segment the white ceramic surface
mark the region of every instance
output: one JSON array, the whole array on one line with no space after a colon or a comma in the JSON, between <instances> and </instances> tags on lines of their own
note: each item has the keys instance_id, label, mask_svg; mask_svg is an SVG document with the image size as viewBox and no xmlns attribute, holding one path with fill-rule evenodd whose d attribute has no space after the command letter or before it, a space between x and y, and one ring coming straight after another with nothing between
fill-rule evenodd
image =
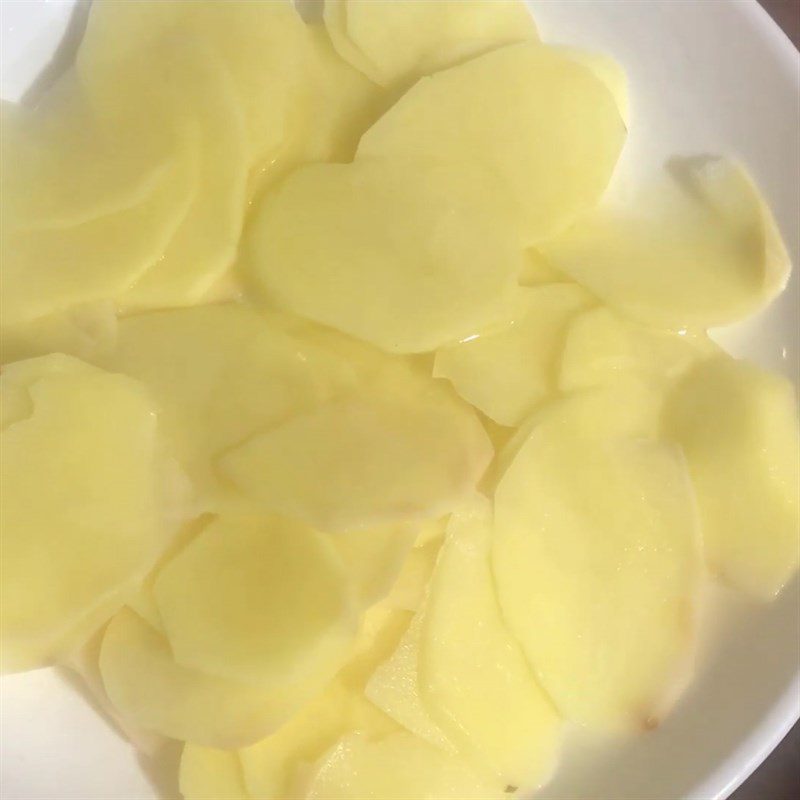
<instances>
[{"instance_id":1,"label":"white ceramic surface","mask_svg":"<svg viewBox=\"0 0 800 800\"><path fill-rule=\"evenodd\" d=\"M800 55L754 0L531 0L543 38L611 52L627 67L631 83L633 113L630 140L613 191L630 194L639 175L659 167L669 155L724 154L739 156L750 167L774 209L796 266L800 255ZM800 715L800 583L796 579L773 605L760 605L721 590L714 596L696 679L670 718L656 731L629 741L598 743L573 734L559 773L541 798L556 800L723 800L756 768ZM0 796L5 800L146 800L157 797L138 765L135 754L56 672L44 670L0 680ZM51 58L68 27L76 0L0 0L2 39L1 93L4 99L18 99ZM730 350L781 370L798 380L800 340L797 273L783 298L759 318L719 335ZM86 3L80 0L72 33L57 60L68 58Z\"/></svg>"}]
</instances>

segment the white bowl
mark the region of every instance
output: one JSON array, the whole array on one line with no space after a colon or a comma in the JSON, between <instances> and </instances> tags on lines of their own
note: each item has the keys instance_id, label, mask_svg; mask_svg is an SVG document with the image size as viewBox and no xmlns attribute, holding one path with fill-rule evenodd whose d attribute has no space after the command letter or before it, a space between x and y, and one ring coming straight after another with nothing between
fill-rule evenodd
<instances>
[{"instance_id":1,"label":"white bowl","mask_svg":"<svg viewBox=\"0 0 800 800\"><path fill-rule=\"evenodd\" d=\"M800 251L800 55L755 0L677 2L673 0L531 0L544 39L610 52L626 66L631 82L633 114L629 142L613 191L628 192L634 176L659 167L668 156L713 153L737 155L749 166L772 205L796 265ZM800 716L800 583L796 579L773 604L757 604L720 589L713 600L696 679L669 719L655 732L624 742L587 742L573 736L558 775L541 795L548 800L723 800L759 765ZM157 796L139 767L134 753L53 670L43 670L0 680L2 740L0 795L9 800L148 800ZM17 99L49 60L64 35L76 0L1 0L2 68L0 87L4 99ZM728 349L788 373L797 383L800 330L797 274L783 297L757 319L719 335Z\"/></svg>"}]
</instances>

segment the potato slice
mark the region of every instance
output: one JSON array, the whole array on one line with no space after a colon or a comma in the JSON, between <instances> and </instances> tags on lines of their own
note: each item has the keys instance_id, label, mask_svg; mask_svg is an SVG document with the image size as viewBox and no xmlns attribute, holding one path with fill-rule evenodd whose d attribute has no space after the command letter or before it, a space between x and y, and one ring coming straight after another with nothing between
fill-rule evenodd
<instances>
[{"instance_id":1,"label":"potato slice","mask_svg":"<svg viewBox=\"0 0 800 800\"><path fill-rule=\"evenodd\" d=\"M141 384L127 377L106 373L68 356L54 355L5 366L0 382L4 399L9 391L18 411L8 414L2 436L2 503L2 654L4 670L19 670L48 664L75 648L119 608L168 542L172 532L166 524L160 483L163 477L154 406ZM20 403L27 390L29 416Z\"/></svg>"},{"instance_id":2,"label":"potato slice","mask_svg":"<svg viewBox=\"0 0 800 800\"><path fill-rule=\"evenodd\" d=\"M530 245L566 229L580 213L592 207L606 188L624 141L626 131L612 94L594 72L556 49L528 42L504 47L418 82L401 100L364 135L358 149L357 158L424 158L484 163L494 170L519 208L523 238Z\"/></svg>"},{"instance_id":3,"label":"potato slice","mask_svg":"<svg viewBox=\"0 0 800 800\"><path fill-rule=\"evenodd\" d=\"M240 762L236 753L230 751L204 747L192 744L186 744L183 749L180 763L179 780L180 792L185 800L250 800L244 785Z\"/></svg>"},{"instance_id":4,"label":"potato slice","mask_svg":"<svg viewBox=\"0 0 800 800\"><path fill-rule=\"evenodd\" d=\"M528 287L537 286L543 284L568 282L565 276L557 271L538 250L531 248L526 251L523 267L518 279L519 285Z\"/></svg>"},{"instance_id":5,"label":"potato slice","mask_svg":"<svg viewBox=\"0 0 800 800\"><path fill-rule=\"evenodd\" d=\"M570 319L576 312L591 303L591 297L575 284L555 284L521 289L517 308L511 325L496 333L491 333L437 351L433 376L449 379L460 396L501 425L516 426L555 388L556 363L563 346L564 334Z\"/></svg>"},{"instance_id":6,"label":"potato slice","mask_svg":"<svg viewBox=\"0 0 800 800\"><path fill-rule=\"evenodd\" d=\"M624 435L609 410L615 392L575 395L553 406L538 419L496 487L493 565L501 608L512 633L517 637L541 684L566 719L600 729L650 728L657 723L685 679L694 637L696 595L700 573L699 532L691 486L680 451L672 446Z\"/></svg>"},{"instance_id":7,"label":"potato slice","mask_svg":"<svg viewBox=\"0 0 800 800\"><path fill-rule=\"evenodd\" d=\"M161 570L153 588L157 605L177 663L223 677L277 690L299 684L311 677L319 681L334 674L344 660L356 630L356 602L341 561L327 538L291 520L243 514L218 517Z\"/></svg>"},{"instance_id":8,"label":"potato slice","mask_svg":"<svg viewBox=\"0 0 800 800\"><path fill-rule=\"evenodd\" d=\"M177 455L193 481L203 507L215 507L222 491L213 468L214 459L228 448L301 412L315 407L344 386L350 388L356 382L352 370L344 360L326 353L321 347L286 332L275 317L263 317L240 303L148 313L129 317L120 322L116 350L105 360L108 367L140 379L150 390L162 410L163 429L170 436Z\"/></svg>"},{"instance_id":9,"label":"potato slice","mask_svg":"<svg viewBox=\"0 0 800 800\"><path fill-rule=\"evenodd\" d=\"M439 70L501 45L538 37L532 16L522 0L439 0L435 2L375 2L371 0L343 0L347 38L366 58L353 63L355 67L370 69L365 74L381 85L411 82L421 75ZM342 56L346 58L349 51L343 51Z\"/></svg>"},{"instance_id":10,"label":"potato slice","mask_svg":"<svg viewBox=\"0 0 800 800\"><path fill-rule=\"evenodd\" d=\"M641 375L652 381L665 383L673 381L699 360L712 355L720 350L705 333L687 331L675 332L641 325L621 317L610 309L603 307L586 310L570 322L565 342L558 379L559 388L565 392L610 384L630 373Z\"/></svg>"},{"instance_id":11,"label":"potato slice","mask_svg":"<svg viewBox=\"0 0 800 800\"><path fill-rule=\"evenodd\" d=\"M471 755L507 784L531 790L542 784L552 770L560 737L560 719L534 678L519 645L507 631L496 597L490 562L492 531L492 506L485 497L478 495L450 518L445 541L432 578L423 615L419 653L419 688L428 710L460 752Z\"/></svg>"},{"instance_id":12,"label":"potato slice","mask_svg":"<svg viewBox=\"0 0 800 800\"><path fill-rule=\"evenodd\" d=\"M668 400L664 415L664 433L682 445L697 494L706 556L712 568L734 584L760 597L773 597L797 570L800 553L800 480L798 457L800 446L796 394L791 382L781 376L723 355L696 365L680 382Z\"/></svg>"},{"instance_id":13,"label":"potato slice","mask_svg":"<svg viewBox=\"0 0 800 800\"><path fill-rule=\"evenodd\" d=\"M542 247L545 255L560 269L621 312L645 324L678 329L700 329L733 323L759 310L783 290L792 267L775 222L753 182L739 165L721 159L689 159L673 167L675 180L652 187L631 212L601 206L560 237Z\"/></svg>"},{"instance_id":14,"label":"potato slice","mask_svg":"<svg viewBox=\"0 0 800 800\"><path fill-rule=\"evenodd\" d=\"M471 164L446 165L388 160L367 160L348 165L321 164L305 166L290 175L257 209L250 225L247 246L253 276L267 298L299 314L396 353L425 352L473 334L505 316L507 301L522 263L517 234L504 195L496 191L494 178Z\"/></svg>"},{"instance_id":15,"label":"potato slice","mask_svg":"<svg viewBox=\"0 0 800 800\"><path fill-rule=\"evenodd\" d=\"M427 800L487 800L506 797L503 786L473 769L469 763L458 755L446 753L407 732L398 732L376 741L363 734L354 733L344 737L327 753L321 758L309 778L305 795L306 800L351 800L356 797L360 800L407 800L411 798L423 798Z\"/></svg>"},{"instance_id":16,"label":"potato slice","mask_svg":"<svg viewBox=\"0 0 800 800\"><path fill-rule=\"evenodd\" d=\"M442 544L441 539L434 539L420 546L415 546L409 554L391 590L380 605L385 607L415 612L420 608L424 600L429 582Z\"/></svg>"},{"instance_id":17,"label":"potato slice","mask_svg":"<svg viewBox=\"0 0 800 800\"><path fill-rule=\"evenodd\" d=\"M446 392L427 383L410 381L334 401L254 437L219 460L220 472L248 498L282 514L298 518L323 531L339 531L415 522L447 514L476 484L492 457L491 444L472 410L456 401Z\"/></svg>"},{"instance_id":18,"label":"potato slice","mask_svg":"<svg viewBox=\"0 0 800 800\"><path fill-rule=\"evenodd\" d=\"M291 686L261 688L182 666L175 659L167 639L131 609L123 608L112 620L105 631L100 652L100 669L107 694L113 705L126 721L140 728L205 746L230 749L254 743L281 726L323 685L327 676L319 675Z\"/></svg>"},{"instance_id":19,"label":"potato slice","mask_svg":"<svg viewBox=\"0 0 800 800\"><path fill-rule=\"evenodd\" d=\"M347 14L348 10L346 0L327 0L324 4L323 14L324 24L333 45L340 57L364 75L368 76L377 73L377 68L358 47L352 40L347 29Z\"/></svg>"}]
</instances>

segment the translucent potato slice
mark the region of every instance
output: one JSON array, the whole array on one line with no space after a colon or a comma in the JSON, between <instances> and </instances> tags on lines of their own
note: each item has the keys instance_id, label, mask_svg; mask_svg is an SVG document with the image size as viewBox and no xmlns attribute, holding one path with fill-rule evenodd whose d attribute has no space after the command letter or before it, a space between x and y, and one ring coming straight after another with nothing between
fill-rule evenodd
<instances>
[{"instance_id":1,"label":"translucent potato slice","mask_svg":"<svg viewBox=\"0 0 800 800\"><path fill-rule=\"evenodd\" d=\"M570 323L563 350L558 381L560 389L565 392L609 384L628 374L638 374L662 383L673 381L700 359L708 357L719 351L706 334L687 331L677 332L640 325L620 316L610 309L602 307L587 310L575 317Z\"/></svg>"},{"instance_id":2,"label":"translucent potato slice","mask_svg":"<svg viewBox=\"0 0 800 800\"><path fill-rule=\"evenodd\" d=\"M351 165L319 164L299 168L266 197L250 221L247 248L253 277L268 299L301 315L367 341L393 353L425 352L469 336L505 316L507 301L523 262L516 228L503 194L497 192L493 176L468 163L456 164L412 163L390 160L362 160Z\"/></svg>"},{"instance_id":3,"label":"translucent potato slice","mask_svg":"<svg viewBox=\"0 0 800 800\"><path fill-rule=\"evenodd\" d=\"M169 540L160 486L162 476L155 408L141 384L127 377L107 373L67 356L53 355L4 367L0 383L3 399L10 393L16 412L4 412L7 424L2 433L2 499L0 509L2 532L2 654L4 671L42 666L72 651L119 608Z\"/></svg>"},{"instance_id":4,"label":"translucent potato slice","mask_svg":"<svg viewBox=\"0 0 800 800\"><path fill-rule=\"evenodd\" d=\"M243 514L221 516L211 523L160 571L154 589L157 605L177 663L223 677L278 691L312 678L320 683L335 673L343 662L356 630L356 603L341 560L326 537L291 520Z\"/></svg>"},{"instance_id":5,"label":"translucent potato slice","mask_svg":"<svg viewBox=\"0 0 800 800\"><path fill-rule=\"evenodd\" d=\"M491 444L473 411L437 387L422 383L373 391L366 389L354 396L331 402L252 438L219 460L220 472L248 498L280 513L301 519L319 530L338 532L396 524L418 522L448 513L475 486L492 457Z\"/></svg>"},{"instance_id":6,"label":"translucent potato slice","mask_svg":"<svg viewBox=\"0 0 800 800\"><path fill-rule=\"evenodd\" d=\"M449 379L460 396L501 425L516 426L555 388L556 367L569 320L578 311L591 303L591 297L576 284L554 284L520 289L520 296L512 323L501 331L484 335L437 351L433 376Z\"/></svg>"},{"instance_id":7,"label":"translucent potato slice","mask_svg":"<svg viewBox=\"0 0 800 800\"><path fill-rule=\"evenodd\" d=\"M308 800L406 800L411 797L426 800L486 800L506 798L503 785L475 771L466 760L455 754L449 754L406 732L401 731L375 741L363 734L354 733L344 737L327 753L322 757L310 775L304 797Z\"/></svg>"},{"instance_id":8,"label":"translucent potato slice","mask_svg":"<svg viewBox=\"0 0 800 800\"><path fill-rule=\"evenodd\" d=\"M796 390L786 378L723 355L696 365L677 386L667 402L663 420L664 434L678 442L685 452L697 496L707 560L713 568L732 583L762 598L774 596L796 571L800 557L800 464Z\"/></svg>"},{"instance_id":9,"label":"translucent potato slice","mask_svg":"<svg viewBox=\"0 0 800 800\"><path fill-rule=\"evenodd\" d=\"M522 0L439 0L435 2L375 2L371 0L344 0L345 9L346 34L353 46L365 56L353 65L363 69L370 78L383 85L406 82L472 57L498 46L537 37L533 17Z\"/></svg>"},{"instance_id":10,"label":"translucent potato slice","mask_svg":"<svg viewBox=\"0 0 800 800\"><path fill-rule=\"evenodd\" d=\"M140 728L205 746L229 749L248 745L259 740L282 724L325 684L323 680L299 684L293 687L261 688L182 666L175 660L168 640L131 609L123 608L112 620L105 631L100 652L100 670L108 697L123 719Z\"/></svg>"},{"instance_id":11,"label":"translucent potato slice","mask_svg":"<svg viewBox=\"0 0 800 800\"><path fill-rule=\"evenodd\" d=\"M613 95L592 70L555 48L529 43L506 46L418 82L361 138L357 158L428 158L440 161L457 160L487 164L504 182L508 192L520 210L524 241L530 245L564 230L580 214L593 206L606 187L625 139L625 129Z\"/></svg>"},{"instance_id":12,"label":"translucent potato slice","mask_svg":"<svg viewBox=\"0 0 800 800\"><path fill-rule=\"evenodd\" d=\"M179 784L181 794L185 800L250 800L244 785L241 766L237 754L230 751L204 747L192 744L186 744L183 749L180 763Z\"/></svg>"},{"instance_id":13,"label":"translucent potato slice","mask_svg":"<svg viewBox=\"0 0 800 800\"><path fill-rule=\"evenodd\" d=\"M485 497L478 495L451 516L445 540L432 578L423 615L419 656L419 687L427 709L462 753L469 754L497 775L504 785L512 785L529 790L539 787L552 770L560 737L560 719L535 679L519 645L507 631L496 596L490 562L492 535L492 506Z\"/></svg>"},{"instance_id":14,"label":"translucent potato slice","mask_svg":"<svg viewBox=\"0 0 800 800\"><path fill-rule=\"evenodd\" d=\"M347 362L325 352L320 346L287 333L275 318L262 316L246 306L234 303L149 313L128 317L120 321L117 346L107 360L108 367L140 379L149 389L161 408L164 431L171 439L177 455L193 482L202 506L214 507L223 491L214 472L214 459L228 448L303 411L310 410L343 386L351 387L355 379Z\"/></svg>"},{"instance_id":15,"label":"translucent potato slice","mask_svg":"<svg viewBox=\"0 0 800 800\"><path fill-rule=\"evenodd\" d=\"M676 329L700 329L732 323L759 310L785 288L791 265L775 222L754 184L740 166L721 159L690 159L674 167L674 180L653 186L632 212L600 207L542 249L555 266L621 312L645 324Z\"/></svg>"},{"instance_id":16,"label":"translucent potato slice","mask_svg":"<svg viewBox=\"0 0 800 800\"><path fill-rule=\"evenodd\" d=\"M519 285L529 287L552 283L561 283L567 280L564 275L553 268L553 267L538 250L531 248L526 251L525 258L521 272L518 278Z\"/></svg>"},{"instance_id":17,"label":"translucent potato slice","mask_svg":"<svg viewBox=\"0 0 800 800\"><path fill-rule=\"evenodd\" d=\"M686 678L694 636L696 593L700 571L698 526L690 480L678 448L625 434L609 409L615 392L578 394L555 404L538 418L500 480L495 493L495 526L492 556L497 590L504 618L519 641L539 681L565 718L598 729L650 728L658 722ZM622 425L628 415L620 411Z\"/></svg>"},{"instance_id":18,"label":"translucent potato slice","mask_svg":"<svg viewBox=\"0 0 800 800\"><path fill-rule=\"evenodd\" d=\"M352 40L347 29L347 16L348 8L345 0L327 0L324 4L323 17L326 30L336 51L342 59L366 76L377 74L377 68L358 47Z\"/></svg>"},{"instance_id":19,"label":"translucent potato slice","mask_svg":"<svg viewBox=\"0 0 800 800\"><path fill-rule=\"evenodd\" d=\"M424 600L430 578L432 574L441 545L441 539L435 539L413 548L404 563L395 583L386 598L382 601L381 606L414 612L418 610Z\"/></svg>"}]
</instances>

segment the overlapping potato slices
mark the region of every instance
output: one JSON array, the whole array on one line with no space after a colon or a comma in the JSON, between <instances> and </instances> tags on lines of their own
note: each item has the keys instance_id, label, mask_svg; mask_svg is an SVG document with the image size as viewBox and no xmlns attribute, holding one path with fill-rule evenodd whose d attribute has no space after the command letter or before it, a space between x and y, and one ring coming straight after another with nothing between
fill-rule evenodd
<instances>
[{"instance_id":1,"label":"overlapping potato slices","mask_svg":"<svg viewBox=\"0 0 800 800\"><path fill-rule=\"evenodd\" d=\"M759 310L785 287L791 265L772 216L745 168L724 159L684 159L627 205L606 190L633 120L625 72L608 54L542 43L522 0L326 0L321 19L306 22L290 0L94 1L76 63L33 107L2 105L0 391L3 670L21 670L58 662L79 675L98 706L148 760L182 749L178 780L185 800L499 798L537 791L555 767L561 739L577 726L614 733L650 730L662 720L692 673L703 583L718 577L762 599L791 581L800 560L797 398L788 380L725 354L707 332Z\"/></svg>"}]
</instances>

